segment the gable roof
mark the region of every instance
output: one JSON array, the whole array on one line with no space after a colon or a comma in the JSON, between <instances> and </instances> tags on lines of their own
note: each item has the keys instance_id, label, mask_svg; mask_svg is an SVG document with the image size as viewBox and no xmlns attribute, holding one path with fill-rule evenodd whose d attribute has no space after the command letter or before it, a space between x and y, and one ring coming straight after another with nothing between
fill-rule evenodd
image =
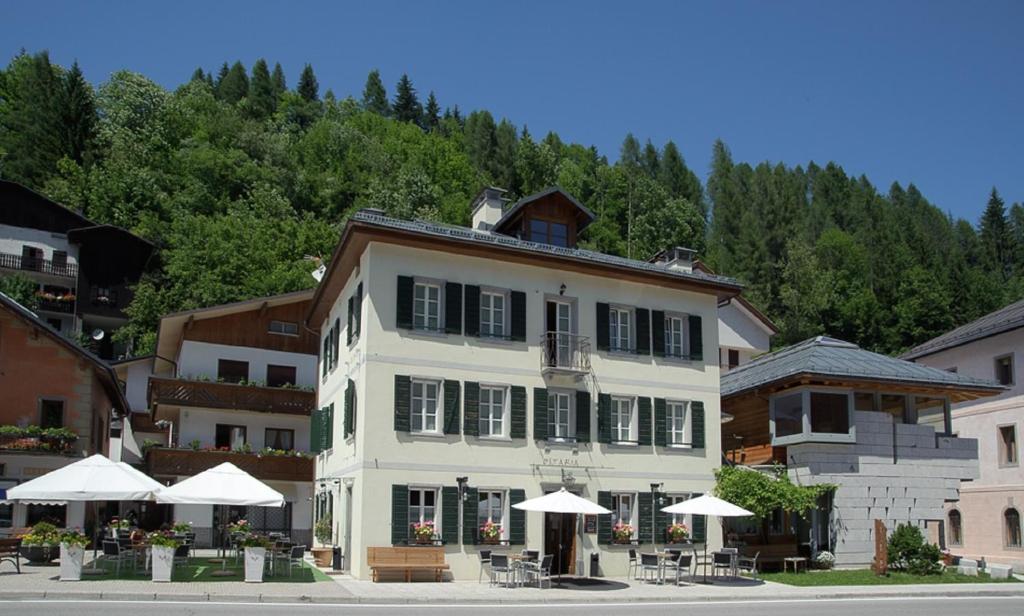
<instances>
[{"instance_id":1,"label":"gable roof","mask_svg":"<svg viewBox=\"0 0 1024 616\"><path fill-rule=\"evenodd\" d=\"M517 217L521 210L530 204L552 195L558 195L566 200L578 210L577 218L582 219L577 228L577 234L597 218L594 214L566 191L556 184L541 191L521 198L504 211L503 215L494 225L494 230L502 230L507 223Z\"/></svg>"},{"instance_id":2,"label":"gable roof","mask_svg":"<svg viewBox=\"0 0 1024 616\"><path fill-rule=\"evenodd\" d=\"M899 357L903 359L912 360L975 341L1019 328L1024 326L1024 300L1020 300L959 327L914 347Z\"/></svg>"},{"instance_id":3,"label":"gable roof","mask_svg":"<svg viewBox=\"0 0 1024 616\"><path fill-rule=\"evenodd\" d=\"M724 374L721 378L721 394L723 398L737 395L772 384L780 384L788 380L805 375L874 382L936 387L942 389L962 389L969 398L998 394L1006 389L997 383L926 366L864 350L854 344L833 338L819 336L763 356Z\"/></svg>"},{"instance_id":4,"label":"gable roof","mask_svg":"<svg viewBox=\"0 0 1024 616\"><path fill-rule=\"evenodd\" d=\"M727 302L735 301L761 325L773 335L777 335L780 331L771 319L760 310L743 295L740 294L733 298L730 298ZM714 270L700 260L695 260L693 264L694 269L703 271L709 274L715 274ZM652 260L658 256L659 255L655 255Z\"/></svg>"}]
</instances>

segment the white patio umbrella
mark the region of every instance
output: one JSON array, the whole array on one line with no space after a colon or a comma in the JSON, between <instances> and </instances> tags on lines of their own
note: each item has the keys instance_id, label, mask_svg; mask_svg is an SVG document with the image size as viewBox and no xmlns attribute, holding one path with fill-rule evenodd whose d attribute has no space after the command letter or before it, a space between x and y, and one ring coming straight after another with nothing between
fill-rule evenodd
<instances>
[{"instance_id":1,"label":"white patio umbrella","mask_svg":"<svg viewBox=\"0 0 1024 616\"><path fill-rule=\"evenodd\" d=\"M731 517L743 517L755 515L752 512L708 494L661 508L662 512L673 514L684 514L713 516L718 518ZM704 558L706 563L707 541L704 541ZM704 583L707 583L706 564L704 570Z\"/></svg>"},{"instance_id":2,"label":"white patio umbrella","mask_svg":"<svg viewBox=\"0 0 1024 616\"><path fill-rule=\"evenodd\" d=\"M512 505L512 507L520 510L550 513L562 513L596 515L611 514L611 511L588 500L571 493L563 487L558 491L549 493L543 496L530 499ZM559 585L561 584L562 546L560 541L558 553Z\"/></svg>"}]
</instances>

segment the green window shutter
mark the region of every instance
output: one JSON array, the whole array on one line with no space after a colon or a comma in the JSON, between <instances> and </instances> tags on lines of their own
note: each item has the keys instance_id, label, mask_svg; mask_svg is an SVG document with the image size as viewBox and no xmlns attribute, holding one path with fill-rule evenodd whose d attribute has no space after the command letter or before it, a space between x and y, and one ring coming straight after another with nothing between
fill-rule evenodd
<instances>
[{"instance_id":1,"label":"green window shutter","mask_svg":"<svg viewBox=\"0 0 1024 616\"><path fill-rule=\"evenodd\" d=\"M516 439L525 439L527 435L527 412L526 391L525 387L519 386L511 386L510 391L510 437Z\"/></svg>"},{"instance_id":2,"label":"green window shutter","mask_svg":"<svg viewBox=\"0 0 1024 616\"><path fill-rule=\"evenodd\" d=\"M408 516L409 509L408 504L409 500L408 485L392 485L392 520L391 537L392 545L406 545L410 535L409 514Z\"/></svg>"},{"instance_id":3,"label":"green window shutter","mask_svg":"<svg viewBox=\"0 0 1024 616\"><path fill-rule=\"evenodd\" d=\"M706 447L705 429L706 431L704 404L702 401L693 401L691 404L691 417L692 447L696 449L702 449Z\"/></svg>"},{"instance_id":4,"label":"green window shutter","mask_svg":"<svg viewBox=\"0 0 1024 616\"><path fill-rule=\"evenodd\" d=\"M446 379L443 384L444 394L444 434L460 434L460 386L459 381Z\"/></svg>"},{"instance_id":5,"label":"green window shutter","mask_svg":"<svg viewBox=\"0 0 1024 616\"><path fill-rule=\"evenodd\" d=\"M323 450L327 450L333 448L333 432L334 404L332 403L324 409L324 411L321 416L321 446Z\"/></svg>"},{"instance_id":6,"label":"green window shutter","mask_svg":"<svg viewBox=\"0 0 1024 616\"><path fill-rule=\"evenodd\" d=\"M354 296L350 296L347 303L347 317L346 340L346 345L351 345L353 338L354 305Z\"/></svg>"},{"instance_id":7,"label":"green window shutter","mask_svg":"<svg viewBox=\"0 0 1024 616\"><path fill-rule=\"evenodd\" d=\"M689 356L691 360L698 361L703 361L703 345L702 318L697 315L691 315L688 317L689 337Z\"/></svg>"},{"instance_id":8,"label":"green window shutter","mask_svg":"<svg viewBox=\"0 0 1024 616\"><path fill-rule=\"evenodd\" d=\"M329 329L322 342L321 363L321 370L322 376L326 376L329 368L330 346L330 332Z\"/></svg>"},{"instance_id":9,"label":"green window shutter","mask_svg":"<svg viewBox=\"0 0 1024 616\"><path fill-rule=\"evenodd\" d=\"M355 387L353 381L349 378L345 392L344 404L343 435L346 438L352 434L354 430L354 417L355 411L354 407L355 395Z\"/></svg>"},{"instance_id":10,"label":"green window shutter","mask_svg":"<svg viewBox=\"0 0 1024 616\"><path fill-rule=\"evenodd\" d=\"M479 498L477 488L465 487L466 500L463 503L463 524L462 541L464 545L472 545L478 543L478 506Z\"/></svg>"},{"instance_id":11,"label":"green window shutter","mask_svg":"<svg viewBox=\"0 0 1024 616\"><path fill-rule=\"evenodd\" d=\"M653 355L663 357L665 354L665 312L654 310L651 313L652 349Z\"/></svg>"},{"instance_id":12,"label":"green window shutter","mask_svg":"<svg viewBox=\"0 0 1024 616\"><path fill-rule=\"evenodd\" d=\"M444 327L446 333L460 335L462 332L462 287L461 283L445 282L445 323Z\"/></svg>"},{"instance_id":13,"label":"green window shutter","mask_svg":"<svg viewBox=\"0 0 1024 616\"><path fill-rule=\"evenodd\" d=\"M355 336L359 336L361 333L361 319L363 292L363 284L361 281L357 287L356 296L354 325L355 323Z\"/></svg>"},{"instance_id":14,"label":"green window shutter","mask_svg":"<svg viewBox=\"0 0 1024 616\"><path fill-rule=\"evenodd\" d=\"M332 334L331 369L333 370L337 365L340 354L340 335L341 329L340 322L340 318L336 318Z\"/></svg>"},{"instance_id":15,"label":"green window shutter","mask_svg":"<svg viewBox=\"0 0 1024 616\"><path fill-rule=\"evenodd\" d=\"M596 336L597 350L602 351L606 351L610 349L609 312L609 305L605 303L596 303Z\"/></svg>"},{"instance_id":16,"label":"green window shutter","mask_svg":"<svg viewBox=\"0 0 1024 616\"><path fill-rule=\"evenodd\" d=\"M464 382L464 420L463 427L464 433L468 436L479 436L479 384L475 382Z\"/></svg>"},{"instance_id":17,"label":"green window shutter","mask_svg":"<svg viewBox=\"0 0 1024 616\"><path fill-rule=\"evenodd\" d=\"M526 296L525 292L517 291L510 291L510 336L513 341L526 341Z\"/></svg>"},{"instance_id":18,"label":"green window shutter","mask_svg":"<svg viewBox=\"0 0 1024 616\"><path fill-rule=\"evenodd\" d=\"M322 409L313 409L310 416L310 436L309 451L314 454L322 452L320 439L321 427L321 419Z\"/></svg>"},{"instance_id":19,"label":"green window shutter","mask_svg":"<svg viewBox=\"0 0 1024 616\"><path fill-rule=\"evenodd\" d=\"M654 398L654 442L656 446L663 447L667 446L668 442L667 407L666 400L662 398Z\"/></svg>"},{"instance_id":20,"label":"green window shutter","mask_svg":"<svg viewBox=\"0 0 1024 616\"><path fill-rule=\"evenodd\" d=\"M534 388L533 393L534 398L533 429L535 440L547 440L548 409L548 392L546 388Z\"/></svg>"},{"instance_id":21,"label":"green window shutter","mask_svg":"<svg viewBox=\"0 0 1024 616\"><path fill-rule=\"evenodd\" d=\"M667 530L670 523L671 514L661 511L661 508L668 505L666 494L662 492L657 492L655 503L655 534L657 542L667 543Z\"/></svg>"},{"instance_id":22,"label":"green window shutter","mask_svg":"<svg viewBox=\"0 0 1024 616\"><path fill-rule=\"evenodd\" d=\"M612 544L611 521L611 516L607 515L597 515L597 540L599 544ZM597 495L597 504L607 509L611 510L612 506L612 496L610 491L599 491Z\"/></svg>"},{"instance_id":23,"label":"green window shutter","mask_svg":"<svg viewBox=\"0 0 1024 616\"><path fill-rule=\"evenodd\" d=\"M652 443L652 420L651 415L652 407L651 398L642 396L637 398L638 426L638 442L640 446L650 446Z\"/></svg>"},{"instance_id":24,"label":"green window shutter","mask_svg":"<svg viewBox=\"0 0 1024 616\"><path fill-rule=\"evenodd\" d=\"M396 327L402 329L413 329L413 310L414 278L407 276L398 276L397 281L396 312Z\"/></svg>"},{"instance_id":25,"label":"green window shutter","mask_svg":"<svg viewBox=\"0 0 1024 616\"><path fill-rule=\"evenodd\" d=\"M410 432L411 398L411 378L407 376L395 375L394 392L394 430L400 432Z\"/></svg>"},{"instance_id":26,"label":"green window shutter","mask_svg":"<svg viewBox=\"0 0 1024 616\"><path fill-rule=\"evenodd\" d=\"M650 338L650 311L647 309L638 308L635 310L636 322L636 354L643 355L647 355L651 353Z\"/></svg>"},{"instance_id":27,"label":"green window shutter","mask_svg":"<svg viewBox=\"0 0 1024 616\"><path fill-rule=\"evenodd\" d=\"M652 493L649 491L641 491L638 495L638 538L640 543L650 543L653 537L654 525L653 517L654 513Z\"/></svg>"},{"instance_id":28,"label":"green window shutter","mask_svg":"<svg viewBox=\"0 0 1024 616\"><path fill-rule=\"evenodd\" d=\"M591 415L592 414L590 393L587 391L576 391L576 440L579 442L591 442Z\"/></svg>"},{"instance_id":29,"label":"green window shutter","mask_svg":"<svg viewBox=\"0 0 1024 616\"><path fill-rule=\"evenodd\" d=\"M612 432L611 425L611 398L609 394L603 393L598 395L598 439L600 443L611 443L612 439L611 436Z\"/></svg>"},{"instance_id":30,"label":"green window shutter","mask_svg":"<svg viewBox=\"0 0 1024 616\"><path fill-rule=\"evenodd\" d=\"M479 286L473 285L465 285L465 334L469 336L479 337L480 327L480 290Z\"/></svg>"},{"instance_id":31,"label":"green window shutter","mask_svg":"<svg viewBox=\"0 0 1024 616\"><path fill-rule=\"evenodd\" d=\"M525 490L521 489L510 489L508 493L509 503L509 527L508 531L509 541L510 545L525 545L526 541L526 512L511 506L511 505L526 501Z\"/></svg>"},{"instance_id":32,"label":"green window shutter","mask_svg":"<svg viewBox=\"0 0 1024 616\"><path fill-rule=\"evenodd\" d=\"M706 516L702 515L692 515L692 527L691 532L692 540L697 543L704 543L706 540L706 527L707 523ZM691 495L691 499L696 498L702 495L701 493L695 493Z\"/></svg>"},{"instance_id":33,"label":"green window shutter","mask_svg":"<svg viewBox=\"0 0 1024 616\"><path fill-rule=\"evenodd\" d=\"M458 543L459 539L458 519L459 517L459 499L458 488L454 486L444 486L441 490L441 540L446 544L454 545Z\"/></svg>"}]
</instances>

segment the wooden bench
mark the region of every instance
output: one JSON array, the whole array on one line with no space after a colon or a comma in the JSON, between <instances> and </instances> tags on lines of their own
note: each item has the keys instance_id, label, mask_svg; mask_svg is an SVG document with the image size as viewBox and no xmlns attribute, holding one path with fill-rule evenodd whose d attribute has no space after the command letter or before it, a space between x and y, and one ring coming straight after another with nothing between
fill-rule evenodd
<instances>
[{"instance_id":1,"label":"wooden bench","mask_svg":"<svg viewBox=\"0 0 1024 616\"><path fill-rule=\"evenodd\" d=\"M4 561L12 562L15 566L18 573L20 574L20 556L21 538L16 538L12 539L9 538L5 539L0 539L0 564Z\"/></svg>"},{"instance_id":2,"label":"wooden bench","mask_svg":"<svg viewBox=\"0 0 1024 616\"><path fill-rule=\"evenodd\" d=\"M367 561L372 573L372 582L379 582L380 572L403 571L405 581L410 582L413 571L430 571L434 572L435 581L440 582L443 571L449 569L449 565L445 561L444 549L440 547L427 546L423 547L367 547Z\"/></svg>"}]
</instances>

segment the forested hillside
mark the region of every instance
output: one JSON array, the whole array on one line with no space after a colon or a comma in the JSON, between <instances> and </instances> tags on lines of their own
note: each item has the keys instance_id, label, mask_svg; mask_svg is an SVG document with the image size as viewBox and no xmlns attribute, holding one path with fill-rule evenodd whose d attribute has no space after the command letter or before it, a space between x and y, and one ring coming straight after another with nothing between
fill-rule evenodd
<instances>
[{"instance_id":1,"label":"forested hillside","mask_svg":"<svg viewBox=\"0 0 1024 616\"><path fill-rule=\"evenodd\" d=\"M464 115L456 104L418 91L404 74L390 95L376 70L370 73L362 93L323 92L308 64L292 87L279 65L225 63L215 73L199 69L180 87L170 92L140 74L120 71L95 88L84 80L77 65L63 69L42 53L18 55L0 73L0 177L21 182L100 221L126 227L160 247L154 270L138 287L131 311L132 325L117 335L135 339L137 354L151 350L157 318L167 312L312 286L313 256L329 256L345 218L358 207L379 207L394 215L468 224L470 199L485 184L499 185L518 197L558 182L594 211L599 219L584 234L587 247L643 260L669 244L695 247L713 268L748 284L748 296L782 327L778 345L826 332L884 352L896 352L1024 295L1024 206L1006 207L994 188L977 228L969 221L951 219L910 185L879 190L865 177L849 177L838 164L797 166L735 162L725 144L715 143L712 169L691 171L675 143L654 144L626 136L613 164L593 147L562 141L554 131L542 137L482 109Z\"/></svg>"}]
</instances>

